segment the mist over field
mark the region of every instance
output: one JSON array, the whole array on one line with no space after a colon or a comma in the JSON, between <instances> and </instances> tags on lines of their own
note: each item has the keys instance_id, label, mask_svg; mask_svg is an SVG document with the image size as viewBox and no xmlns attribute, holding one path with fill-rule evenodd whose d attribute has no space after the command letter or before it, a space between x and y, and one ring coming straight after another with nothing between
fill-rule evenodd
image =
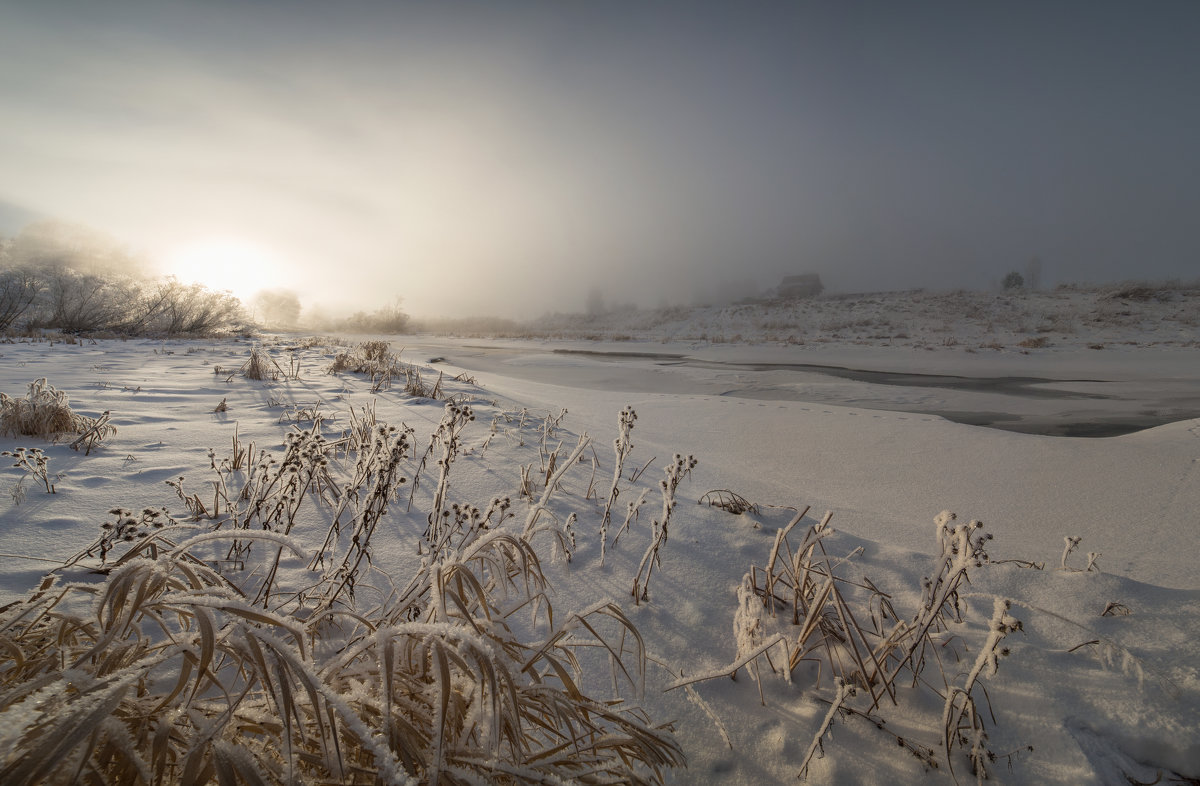
<instances>
[{"instance_id":1,"label":"mist over field","mask_svg":"<svg viewBox=\"0 0 1200 786\"><path fill-rule=\"evenodd\" d=\"M565 784L1200 783L1200 576L1193 547L1200 514L1200 97L1200 4L1193 1L851 2L274 0L43 0L3 5L0 26L0 784Z\"/></svg>"},{"instance_id":2,"label":"mist over field","mask_svg":"<svg viewBox=\"0 0 1200 786\"><path fill-rule=\"evenodd\" d=\"M1192 223L1200 205L1193 132L1200 118L1190 75L1200 72L1200 11L1189 2L1012 4L1002 6L758 3L751 9L716 3L587 4L361 3L342 8L314 2L280 4L47 2L6 8L0 31L0 89L7 115L0 127L0 220L10 236L34 218L55 218L103 230L164 272L250 298L261 289L291 289L306 308L338 312L382 308L399 296L414 317L525 316L584 309L594 292L607 304L661 305L728 301L776 286L784 275L817 272L830 292L994 287L1008 273L1040 260L1043 284L1189 277L1200 251Z\"/></svg>"}]
</instances>

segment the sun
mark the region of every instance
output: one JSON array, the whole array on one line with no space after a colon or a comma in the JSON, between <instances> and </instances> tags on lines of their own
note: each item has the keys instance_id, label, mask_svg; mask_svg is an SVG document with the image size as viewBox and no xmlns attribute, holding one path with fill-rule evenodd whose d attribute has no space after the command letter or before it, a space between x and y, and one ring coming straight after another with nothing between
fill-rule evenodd
<instances>
[{"instance_id":1,"label":"sun","mask_svg":"<svg viewBox=\"0 0 1200 786\"><path fill-rule=\"evenodd\" d=\"M177 277L183 283L198 283L213 290L227 290L244 302L263 290L288 286L286 274L279 256L268 247L245 239L229 237L210 237L179 244L164 254L164 273Z\"/></svg>"}]
</instances>

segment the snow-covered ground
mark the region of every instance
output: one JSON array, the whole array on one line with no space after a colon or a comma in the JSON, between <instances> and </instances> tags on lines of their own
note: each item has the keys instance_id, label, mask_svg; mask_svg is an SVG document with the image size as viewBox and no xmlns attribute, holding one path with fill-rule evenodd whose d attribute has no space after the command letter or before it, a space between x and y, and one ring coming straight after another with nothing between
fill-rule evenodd
<instances>
[{"instance_id":1,"label":"snow-covered ground","mask_svg":"<svg viewBox=\"0 0 1200 786\"><path fill-rule=\"evenodd\" d=\"M917 291L825 296L817 299L779 300L725 306L695 307L667 306L656 309L625 307L591 315L551 314L524 324L520 333L537 337L727 343L764 343L901 347L930 350L954 347L966 353L1005 349L1019 351L1032 346L1107 349L1117 345L1197 347L1200 323L1200 287L1195 284L1166 287L1131 283L1105 287L1062 287L1047 291L1014 290L1002 292L957 291L951 292Z\"/></svg>"},{"instance_id":2,"label":"snow-covered ground","mask_svg":"<svg viewBox=\"0 0 1200 786\"><path fill-rule=\"evenodd\" d=\"M929 314L905 322L892 299L873 322L814 330L763 326L777 316L758 309L756 334L730 318L696 331L703 316L690 311L686 327L626 325L623 333L594 331L602 341L545 341L452 339L421 335L393 342L430 382L444 371L446 391L470 401L476 413L452 475L451 498L480 505L498 495L512 495L522 522L530 501L518 498L520 467L545 461L545 450L589 434L593 445L565 476L553 510L562 521L575 512L575 554L569 563L541 549L559 614L612 599L638 628L652 657L643 705L655 723L671 722L689 763L670 777L680 783L793 783L836 693L829 671L801 661L788 681L758 659L758 685L747 670L668 691L672 682L728 668L740 655L734 620L744 574L765 567L777 532L806 507L791 544L830 510L835 531L823 541L858 615L867 616L863 577L885 594L899 619L910 620L921 611L924 577L936 575L939 550L935 518L943 509L984 523L991 563L971 569L963 620L940 635L942 668L929 688L907 686L870 712L861 695L847 704L870 715L839 714L807 776L815 783L951 782L943 747L942 698L968 678L988 634L994 596L1008 599L1024 630L1009 633L996 673L984 676L991 711L983 707L992 779L1013 783L1125 783L1200 777L1200 581L1195 540L1200 524L1200 358L1195 297L1185 293L1123 303L1070 292L995 298L990 329ZM299 378L253 382L233 373L249 356L250 342L23 342L0 346L0 391L19 396L41 376L69 394L74 409L94 416L108 409L118 430L89 455L25 438L0 438L2 448L42 447L54 495L16 468L0 477L0 582L0 605L23 595L50 569L90 545L110 509L165 506L179 516L184 506L167 481L184 476L187 490L206 495L214 461L228 454L234 437L278 455L287 431L312 427L315 409L331 436L350 426L350 410L374 403L378 420L413 427L418 457L443 414L443 404L391 389L374 393L362 375L325 373L339 346L284 337L267 346L284 369L297 362ZM695 456L644 603L629 594L661 507L657 485L674 453ZM630 405L638 415L621 484L621 505L648 489L645 507L616 545L599 531L599 515L612 478L618 412ZM1066 416L1080 422L1158 417L1164 425L1104 439L1049 436L955 422L938 414L992 413L1000 426L1017 420L1035 432ZM396 505L372 560L401 583L426 518ZM992 386L924 379L835 376L813 367L1009 380ZM734 491L759 507L739 516L695 502L714 488ZM836 300L791 306L814 320L833 318ZM1063 303L1087 297L1104 321L1085 321ZM959 781L973 779L966 756L957 747L950 757ZM767 614L761 631L795 637L794 627ZM562 416L552 441L542 449L538 430ZM608 671L584 682L599 695L609 690ZM298 586L307 579L298 559L285 578ZM1082 539L1062 568L1064 536ZM321 538L324 524L295 534L304 543ZM1046 346L1018 346L1028 330Z\"/></svg>"}]
</instances>

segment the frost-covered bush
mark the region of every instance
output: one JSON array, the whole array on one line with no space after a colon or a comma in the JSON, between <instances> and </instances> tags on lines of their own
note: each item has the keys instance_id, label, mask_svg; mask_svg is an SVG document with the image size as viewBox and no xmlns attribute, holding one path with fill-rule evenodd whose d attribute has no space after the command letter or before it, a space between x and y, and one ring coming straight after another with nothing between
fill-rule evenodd
<instances>
[{"instance_id":1,"label":"frost-covered bush","mask_svg":"<svg viewBox=\"0 0 1200 786\"><path fill-rule=\"evenodd\" d=\"M0 248L0 329L10 328L19 319L32 328L55 329L71 333L118 333L128 335L209 335L239 331L249 325L240 302L229 293L211 290L198 284L185 285L170 277L161 279L148 274L142 261L110 238L84 228L52 222L42 222L30 226Z\"/></svg>"},{"instance_id":2,"label":"frost-covered bush","mask_svg":"<svg viewBox=\"0 0 1200 786\"><path fill-rule=\"evenodd\" d=\"M42 286L40 279L32 270L16 267L9 267L0 263L0 330L5 330L13 326L31 307L41 290ZM0 261L4 259L0 254Z\"/></svg>"}]
</instances>

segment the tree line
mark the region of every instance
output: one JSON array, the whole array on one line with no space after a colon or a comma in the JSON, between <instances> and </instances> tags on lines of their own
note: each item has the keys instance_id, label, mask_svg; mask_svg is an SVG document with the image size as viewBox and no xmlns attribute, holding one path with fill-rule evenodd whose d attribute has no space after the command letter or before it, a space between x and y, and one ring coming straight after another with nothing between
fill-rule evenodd
<instances>
[{"instance_id":1,"label":"tree line","mask_svg":"<svg viewBox=\"0 0 1200 786\"><path fill-rule=\"evenodd\" d=\"M304 328L338 332L394 334L404 332L410 320L397 299L379 309L336 316L315 311L302 320L300 301L293 291L282 289L259 292L248 306L231 293L148 273L148 266L135 254L103 234L75 225L46 221L30 225L13 237L0 236L0 331L56 329L66 333L108 333L133 336L189 336L229 334L250 331L263 326L286 329Z\"/></svg>"},{"instance_id":2,"label":"tree line","mask_svg":"<svg viewBox=\"0 0 1200 786\"><path fill-rule=\"evenodd\" d=\"M172 277L149 277L137 256L96 232L53 222L43 222L29 226L15 237L0 237L0 330L31 330L51 328L70 333L117 333L125 335L206 335L230 333L248 329L252 325L241 302L229 292L212 290L199 284L185 284Z\"/></svg>"}]
</instances>

